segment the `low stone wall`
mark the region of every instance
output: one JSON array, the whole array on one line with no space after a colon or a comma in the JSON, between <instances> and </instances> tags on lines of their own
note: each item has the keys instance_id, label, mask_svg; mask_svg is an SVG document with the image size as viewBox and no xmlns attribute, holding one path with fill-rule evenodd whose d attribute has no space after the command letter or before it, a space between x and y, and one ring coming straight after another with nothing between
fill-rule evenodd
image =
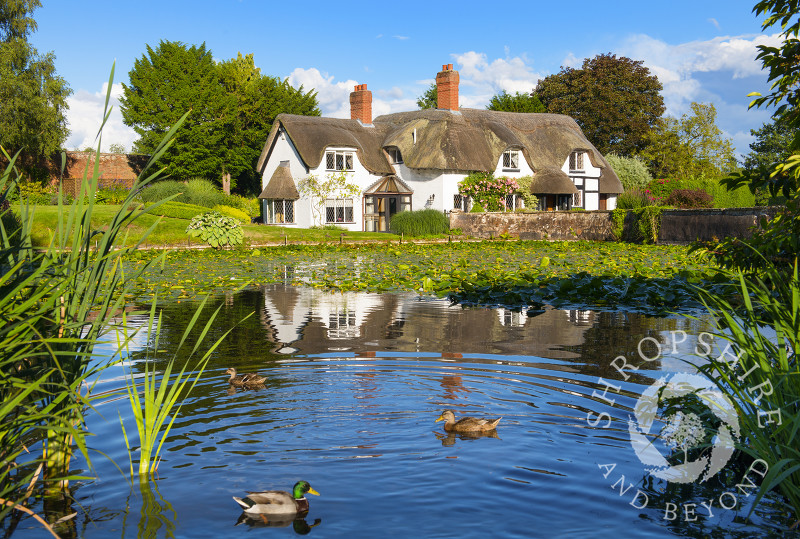
<instances>
[{"instance_id":1,"label":"low stone wall","mask_svg":"<svg viewBox=\"0 0 800 539\"><path fill-rule=\"evenodd\" d=\"M464 234L480 238L490 239L506 234L526 240L587 240L614 241L613 224L610 211L599 210L582 212L570 211L558 211L523 213L503 213L499 212L469 213L454 211L450 213L450 228L460 228Z\"/></svg>"},{"instance_id":2,"label":"low stone wall","mask_svg":"<svg viewBox=\"0 0 800 539\"><path fill-rule=\"evenodd\" d=\"M465 213L455 210L450 215L450 228L460 228L464 234L479 238L490 239L506 234L525 240L580 240L615 241L612 212L604 210L592 211L563 211L520 213L489 212L485 213ZM662 210L658 243L688 243L698 240L710 240L731 237L748 238L751 234L750 227L757 225L762 217L770 219L775 215L777 208L756 207L752 208L688 210L672 209ZM637 224L629 214L625 221L624 238L635 238L638 231L631 229Z\"/></svg>"},{"instance_id":3,"label":"low stone wall","mask_svg":"<svg viewBox=\"0 0 800 539\"><path fill-rule=\"evenodd\" d=\"M659 243L688 243L699 240L706 241L728 237L747 238L751 236L751 227L758 225L763 217L770 221L775 215L778 208L774 207L755 207L749 208L715 209L672 209L663 211L661 217L661 224L659 232Z\"/></svg>"}]
</instances>

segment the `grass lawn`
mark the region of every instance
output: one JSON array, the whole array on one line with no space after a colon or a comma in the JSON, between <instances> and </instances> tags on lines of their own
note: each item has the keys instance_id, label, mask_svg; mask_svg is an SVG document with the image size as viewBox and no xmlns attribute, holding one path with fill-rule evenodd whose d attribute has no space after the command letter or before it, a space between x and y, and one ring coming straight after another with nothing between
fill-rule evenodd
<instances>
[{"instance_id":1,"label":"grass lawn","mask_svg":"<svg viewBox=\"0 0 800 539\"><path fill-rule=\"evenodd\" d=\"M342 231L247 224L243 225L245 242L251 245L257 245L273 243L322 242L338 242ZM153 232L147 237L146 245L186 246L190 238L185 232L190 220L167 217L163 217ZM57 206L42 206L34 206L34 223L32 233L32 238L35 246L43 247L48 245L56 228L58 213ZM159 217L155 215L144 214L128 227L129 237L126 244L130 245L139 241L142 235ZM92 226L101 229L110 221L120 207L113 205L96 205L93 211ZM380 233L356 232L346 231L345 241L388 241L399 237L392 234ZM192 238L190 242L194 245L203 244L199 239Z\"/></svg>"}]
</instances>

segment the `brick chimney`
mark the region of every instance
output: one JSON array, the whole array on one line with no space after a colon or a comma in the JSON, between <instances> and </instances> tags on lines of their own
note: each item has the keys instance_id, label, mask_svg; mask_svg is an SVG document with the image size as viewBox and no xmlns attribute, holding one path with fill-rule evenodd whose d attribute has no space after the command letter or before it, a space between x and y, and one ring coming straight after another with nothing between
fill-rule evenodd
<instances>
[{"instance_id":1,"label":"brick chimney","mask_svg":"<svg viewBox=\"0 0 800 539\"><path fill-rule=\"evenodd\" d=\"M354 86L354 91L350 93L351 119L358 120L363 124L368 125L372 125L372 92L367 90L367 84L362 84Z\"/></svg>"},{"instance_id":2,"label":"brick chimney","mask_svg":"<svg viewBox=\"0 0 800 539\"><path fill-rule=\"evenodd\" d=\"M459 76L458 72L453 70L453 64L442 65L442 71L437 74L436 79L438 100L436 108L454 111L459 111Z\"/></svg>"}]
</instances>

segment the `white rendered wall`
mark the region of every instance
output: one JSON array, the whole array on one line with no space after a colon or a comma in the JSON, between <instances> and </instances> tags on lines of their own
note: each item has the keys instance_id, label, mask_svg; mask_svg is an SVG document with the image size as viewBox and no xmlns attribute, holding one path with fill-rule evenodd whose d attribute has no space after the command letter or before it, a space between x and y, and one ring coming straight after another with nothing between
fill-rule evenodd
<instances>
[{"instance_id":1,"label":"white rendered wall","mask_svg":"<svg viewBox=\"0 0 800 539\"><path fill-rule=\"evenodd\" d=\"M587 210L595 210L599 209L599 196L598 192L599 178L602 172L600 168L594 166L589 158L588 152L583 152L583 161L584 167L583 171L571 171L569 167L569 155L562 166L562 171L570 177L577 186L582 185L579 179L583 179L583 208Z\"/></svg>"}]
</instances>

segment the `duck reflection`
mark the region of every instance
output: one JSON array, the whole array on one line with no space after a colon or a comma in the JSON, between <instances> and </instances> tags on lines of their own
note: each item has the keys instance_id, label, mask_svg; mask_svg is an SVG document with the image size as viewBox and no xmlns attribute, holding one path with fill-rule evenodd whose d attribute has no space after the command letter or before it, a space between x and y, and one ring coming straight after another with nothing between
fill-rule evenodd
<instances>
[{"instance_id":1,"label":"duck reflection","mask_svg":"<svg viewBox=\"0 0 800 539\"><path fill-rule=\"evenodd\" d=\"M303 535L310 533L311 529L317 526L321 523L321 519L317 518L310 525L305 518L306 514L301 516L295 515L252 515L242 512L234 526L244 524L252 528L275 527L287 527L291 525L296 534Z\"/></svg>"},{"instance_id":2,"label":"duck reflection","mask_svg":"<svg viewBox=\"0 0 800 539\"><path fill-rule=\"evenodd\" d=\"M500 440L500 438L496 430L486 432L457 433L453 432L444 433L437 431L433 431L436 438L441 441L442 446L448 447L455 445L457 439L466 440L476 440L480 438L494 438Z\"/></svg>"}]
</instances>

